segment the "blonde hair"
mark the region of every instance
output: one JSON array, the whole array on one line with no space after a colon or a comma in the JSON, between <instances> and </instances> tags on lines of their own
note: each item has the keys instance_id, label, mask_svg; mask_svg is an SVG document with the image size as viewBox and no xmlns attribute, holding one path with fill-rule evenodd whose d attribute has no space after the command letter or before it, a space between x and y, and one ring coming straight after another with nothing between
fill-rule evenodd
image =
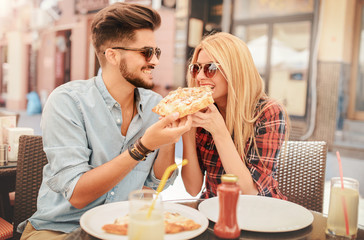
<instances>
[{"instance_id":1,"label":"blonde hair","mask_svg":"<svg viewBox=\"0 0 364 240\"><path fill-rule=\"evenodd\" d=\"M225 78L228 84L228 88L226 112L226 126L231 135L233 135L234 143L240 155L246 161L245 147L248 140L251 147L254 142L255 148L254 124L259 117L261 112L271 105L272 101L268 97L265 92L264 82L259 74L247 45L242 40L235 36L228 33L221 32L206 36L195 49L194 53L191 59L191 63L195 63L201 50L204 50L207 55L214 61L220 64L219 69L222 74ZM188 75L188 86L192 87L197 86L197 82ZM257 107L262 100L263 109Z\"/></svg>"}]
</instances>

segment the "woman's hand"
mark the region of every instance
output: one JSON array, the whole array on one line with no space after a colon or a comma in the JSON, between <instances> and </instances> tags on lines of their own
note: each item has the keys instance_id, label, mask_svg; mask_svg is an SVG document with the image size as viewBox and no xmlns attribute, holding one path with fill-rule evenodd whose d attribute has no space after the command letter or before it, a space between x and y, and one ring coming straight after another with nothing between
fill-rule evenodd
<instances>
[{"instance_id":1,"label":"woman's hand","mask_svg":"<svg viewBox=\"0 0 364 240\"><path fill-rule=\"evenodd\" d=\"M208 106L204 112L200 111L192 115L192 127L201 127L210 132L213 136L220 133L220 131L224 130L225 132L226 128L226 125L223 117L220 113L216 106L212 104Z\"/></svg>"}]
</instances>

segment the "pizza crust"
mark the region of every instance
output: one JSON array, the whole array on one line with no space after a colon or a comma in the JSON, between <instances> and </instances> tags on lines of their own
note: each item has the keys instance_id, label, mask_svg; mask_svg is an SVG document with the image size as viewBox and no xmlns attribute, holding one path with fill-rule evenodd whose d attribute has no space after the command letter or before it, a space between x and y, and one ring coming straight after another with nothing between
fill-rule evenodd
<instances>
[{"instance_id":1,"label":"pizza crust","mask_svg":"<svg viewBox=\"0 0 364 240\"><path fill-rule=\"evenodd\" d=\"M102 227L102 228L105 232L114 234L123 235L127 235L128 225L126 224L121 224L123 225L117 224L107 224Z\"/></svg>"},{"instance_id":2,"label":"pizza crust","mask_svg":"<svg viewBox=\"0 0 364 240\"><path fill-rule=\"evenodd\" d=\"M171 92L156 105L152 110L154 112L164 117L165 116L173 113L174 112L179 112L179 117L181 118L187 115L197 112L211 104L215 102L212 97L212 92L211 88L205 86L203 87L179 88Z\"/></svg>"}]
</instances>

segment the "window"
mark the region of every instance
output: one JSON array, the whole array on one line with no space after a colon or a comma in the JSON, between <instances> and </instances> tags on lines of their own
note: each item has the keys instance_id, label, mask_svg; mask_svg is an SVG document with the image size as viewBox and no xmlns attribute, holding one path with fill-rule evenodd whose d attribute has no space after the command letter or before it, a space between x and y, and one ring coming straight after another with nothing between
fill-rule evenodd
<instances>
[{"instance_id":1,"label":"window","mask_svg":"<svg viewBox=\"0 0 364 240\"><path fill-rule=\"evenodd\" d=\"M235 0L232 33L239 37L247 43L259 72L266 83L266 90L268 95L282 102L286 107L290 115L303 118L307 116L309 76L310 71L309 67L311 47L313 36L314 0Z\"/></svg>"},{"instance_id":2,"label":"window","mask_svg":"<svg viewBox=\"0 0 364 240\"><path fill-rule=\"evenodd\" d=\"M234 34L235 35L242 39L247 43L250 50L256 66L262 78L265 79L267 55L268 26L267 24L257 24L248 26L240 25L236 26Z\"/></svg>"},{"instance_id":3,"label":"window","mask_svg":"<svg viewBox=\"0 0 364 240\"><path fill-rule=\"evenodd\" d=\"M278 23L273 25L273 33L271 49L271 60L270 77L268 87L268 92L271 97L282 101L287 108L290 115L299 116L304 116L306 111L308 76L309 50L310 44L309 44L311 28L308 21L288 23ZM291 76L297 76L294 78Z\"/></svg>"},{"instance_id":4,"label":"window","mask_svg":"<svg viewBox=\"0 0 364 240\"><path fill-rule=\"evenodd\" d=\"M358 120L364 120L364 1L362 0L358 2L356 18L355 22L359 23L355 26L355 34L354 36L355 40L353 53L353 60L352 81L350 84L350 90L349 109L348 114L351 119Z\"/></svg>"}]
</instances>

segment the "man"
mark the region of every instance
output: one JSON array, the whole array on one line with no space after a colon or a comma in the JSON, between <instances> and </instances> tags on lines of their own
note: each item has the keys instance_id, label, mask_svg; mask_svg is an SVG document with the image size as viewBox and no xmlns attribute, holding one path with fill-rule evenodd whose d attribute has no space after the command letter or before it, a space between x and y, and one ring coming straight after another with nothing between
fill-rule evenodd
<instances>
[{"instance_id":1,"label":"man","mask_svg":"<svg viewBox=\"0 0 364 240\"><path fill-rule=\"evenodd\" d=\"M25 222L21 224L20 229L27 224L21 239L63 239L71 232L78 228L81 215L88 210L105 203L127 200L130 192L144 186L156 188L166 168L174 162L174 143L178 141L181 135L192 127L190 118L178 119L178 114L173 114L158 121L158 115L150 110L161 100L161 96L150 90L153 86L152 71L157 64L161 53L155 42L154 32L160 25L160 15L154 10L141 5L122 3L115 3L97 13L92 24L92 41L102 69L102 74L88 80L72 81L54 90L48 99L42 117L42 127L44 147L49 163L44 167L42 184L39 193L36 213ZM172 183L178 172L174 172L166 184Z\"/></svg>"}]
</instances>

